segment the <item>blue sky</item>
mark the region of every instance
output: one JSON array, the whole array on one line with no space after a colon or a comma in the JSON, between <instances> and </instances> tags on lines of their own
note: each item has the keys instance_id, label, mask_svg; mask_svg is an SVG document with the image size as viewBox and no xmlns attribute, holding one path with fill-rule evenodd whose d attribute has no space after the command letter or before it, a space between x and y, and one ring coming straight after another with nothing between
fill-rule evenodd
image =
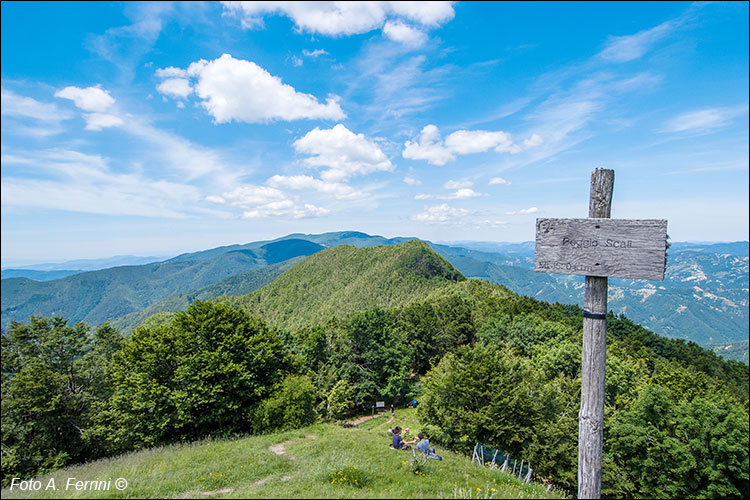
<instances>
[{"instance_id":1,"label":"blue sky","mask_svg":"<svg viewBox=\"0 0 750 500\"><path fill-rule=\"evenodd\" d=\"M2 2L2 265L128 254L163 255L278 237L289 233L355 230L387 236L414 236L432 240L532 241L536 217L587 217L590 172L596 168L615 169L613 218L668 218L668 233L673 241L731 241L748 239L748 3L380 2L224 2L218 3Z\"/></svg>"}]
</instances>

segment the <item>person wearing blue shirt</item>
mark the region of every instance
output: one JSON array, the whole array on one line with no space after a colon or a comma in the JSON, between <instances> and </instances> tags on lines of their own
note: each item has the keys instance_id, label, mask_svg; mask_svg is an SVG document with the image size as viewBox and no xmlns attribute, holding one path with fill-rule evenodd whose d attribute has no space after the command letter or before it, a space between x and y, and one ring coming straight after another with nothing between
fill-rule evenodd
<instances>
[{"instance_id":1,"label":"person wearing blue shirt","mask_svg":"<svg viewBox=\"0 0 750 500\"><path fill-rule=\"evenodd\" d=\"M404 441L400 434L402 429L398 426L393 429L393 433L392 446L395 449L406 450L410 450L410 445L416 442L416 439L411 441Z\"/></svg>"}]
</instances>

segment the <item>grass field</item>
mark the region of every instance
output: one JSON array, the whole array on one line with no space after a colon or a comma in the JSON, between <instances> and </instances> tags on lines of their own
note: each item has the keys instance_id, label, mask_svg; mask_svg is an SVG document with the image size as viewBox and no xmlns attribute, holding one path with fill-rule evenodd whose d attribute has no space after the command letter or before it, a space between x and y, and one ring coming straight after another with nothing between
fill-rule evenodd
<instances>
[{"instance_id":1,"label":"grass field","mask_svg":"<svg viewBox=\"0 0 750 500\"><path fill-rule=\"evenodd\" d=\"M548 494L540 483L524 484L507 474L471 463L470 458L437 448L443 461L429 460L422 475L416 475L408 468L412 452L391 450L388 429L397 425L410 428L410 435L420 432L415 410L397 410L394 419L388 414L349 428L328 424L319 424L289 432L232 439L214 440L145 450L60 470L38 479L41 490L2 489L2 498L562 498L561 493L553 490ZM80 491L76 490L74 481L102 481L101 490ZM124 478L128 485L122 490L117 490L117 478ZM56 489L47 489L52 480Z\"/></svg>"}]
</instances>

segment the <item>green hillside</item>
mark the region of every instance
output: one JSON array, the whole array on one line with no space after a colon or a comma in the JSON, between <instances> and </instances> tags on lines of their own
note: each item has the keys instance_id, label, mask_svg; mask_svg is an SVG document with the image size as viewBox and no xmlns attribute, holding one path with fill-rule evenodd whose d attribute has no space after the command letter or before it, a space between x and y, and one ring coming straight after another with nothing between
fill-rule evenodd
<instances>
[{"instance_id":1,"label":"green hillside","mask_svg":"<svg viewBox=\"0 0 750 500\"><path fill-rule=\"evenodd\" d=\"M98 324L140 311L173 294L200 289L234 275L295 257L309 255L323 249L321 245L301 240L292 239L261 246L255 250L243 249L208 256L191 254L167 261L137 266L123 266L78 274L54 281L39 282L24 278L3 279L1 296L2 304L2 325L5 329L11 320L25 321L33 314L45 316L60 315L72 321L84 321L90 324Z\"/></svg>"},{"instance_id":2,"label":"green hillside","mask_svg":"<svg viewBox=\"0 0 750 500\"><path fill-rule=\"evenodd\" d=\"M173 313L185 309L196 300L207 301L223 295L241 295L248 294L271 282L291 267L301 261L305 257L295 257L281 262L233 275L218 282L197 290L177 293L165 298L143 310L126 315L111 322L114 327L123 332L127 333L141 324L153 315L160 313Z\"/></svg>"},{"instance_id":3,"label":"green hillside","mask_svg":"<svg viewBox=\"0 0 750 500\"><path fill-rule=\"evenodd\" d=\"M557 489L547 493L541 483L523 483L509 474L481 467L464 456L440 448L443 461L429 461L422 476L412 473L405 462L412 456L411 452L390 450L388 427L398 425L420 430L414 410L399 410L392 421L389 415L376 418L356 428L345 428L332 424L320 424L292 431L228 440L209 441L155 448L60 470L37 479L45 486L38 492L24 492L2 488L4 498L235 498L564 498ZM64 491L69 476L84 482L112 478L111 491ZM329 476L342 477L337 472L352 467L361 484L333 483ZM123 491L118 491L113 484L118 477L129 482ZM44 490L53 478L57 490Z\"/></svg>"},{"instance_id":4,"label":"green hillside","mask_svg":"<svg viewBox=\"0 0 750 500\"><path fill-rule=\"evenodd\" d=\"M238 297L221 297L220 301L240 307L251 314L255 314L272 324L288 328L294 328L307 324L323 323L332 317L375 307L388 308L420 300L436 289L465 279L452 265L431 250L425 242L414 240L397 245L360 248L344 245L322 251L306 259L289 270L273 282L249 295Z\"/></svg>"}]
</instances>

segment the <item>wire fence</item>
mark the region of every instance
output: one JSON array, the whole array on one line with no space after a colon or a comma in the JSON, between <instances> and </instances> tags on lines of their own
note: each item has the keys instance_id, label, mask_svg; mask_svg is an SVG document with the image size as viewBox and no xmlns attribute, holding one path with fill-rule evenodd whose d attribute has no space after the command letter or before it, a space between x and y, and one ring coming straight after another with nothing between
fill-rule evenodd
<instances>
[{"instance_id":1,"label":"wire fence","mask_svg":"<svg viewBox=\"0 0 750 500\"><path fill-rule=\"evenodd\" d=\"M481 443L477 442L475 446L472 458L472 462L476 461L483 466L493 469L497 469L510 473L526 483L530 482L533 471L529 463L522 460L518 464L518 460L501 451Z\"/></svg>"}]
</instances>

